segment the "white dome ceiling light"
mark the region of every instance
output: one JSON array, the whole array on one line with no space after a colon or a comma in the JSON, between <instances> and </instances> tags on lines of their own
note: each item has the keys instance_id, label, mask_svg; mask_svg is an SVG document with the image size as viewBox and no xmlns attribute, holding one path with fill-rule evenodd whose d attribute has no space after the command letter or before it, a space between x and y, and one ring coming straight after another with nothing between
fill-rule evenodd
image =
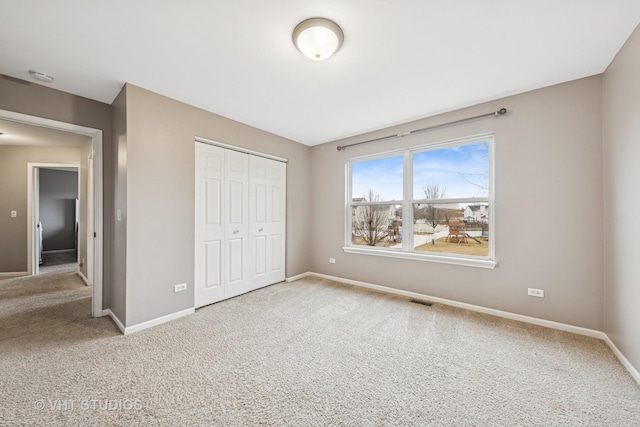
<instances>
[{"instance_id":1,"label":"white dome ceiling light","mask_svg":"<svg viewBox=\"0 0 640 427\"><path fill-rule=\"evenodd\" d=\"M298 24L293 32L293 42L297 49L308 58L315 61L321 61L327 59L340 49L344 39L344 35L340 27L334 22L324 18L310 18Z\"/></svg>"},{"instance_id":2,"label":"white dome ceiling light","mask_svg":"<svg viewBox=\"0 0 640 427\"><path fill-rule=\"evenodd\" d=\"M54 79L53 77L45 73L34 70L29 70L29 73L32 78L39 81L46 83L52 83Z\"/></svg>"}]
</instances>

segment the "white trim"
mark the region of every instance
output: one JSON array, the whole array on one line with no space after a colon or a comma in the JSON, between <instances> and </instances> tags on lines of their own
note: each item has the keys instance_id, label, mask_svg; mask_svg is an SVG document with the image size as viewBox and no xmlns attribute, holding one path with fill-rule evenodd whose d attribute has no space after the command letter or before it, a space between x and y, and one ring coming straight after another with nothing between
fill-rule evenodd
<instances>
[{"instance_id":1,"label":"white trim","mask_svg":"<svg viewBox=\"0 0 640 427\"><path fill-rule=\"evenodd\" d=\"M497 262L487 259L477 259L469 257L444 256L413 252L406 252L398 250L371 249L364 247L358 247L348 246L343 248L343 252L364 255L368 255L397 258L424 261L481 268L493 269L497 266Z\"/></svg>"},{"instance_id":2,"label":"white trim","mask_svg":"<svg viewBox=\"0 0 640 427\"><path fill-rule=\"evenodd\" d=\"M116 315L109 309L107 309L103 310L103 316L109 316L123 334L126 334L126 329L125 327Z\"/></svg>"},{"instance_id":3,"label":"white trim","mask_svg":"<svg viewBox=\"0 0 640 427\"><path fill-rule=\"evenodd\" d=\"M640 383L640 372L635 368L615 345L605 332L566 324L489 308L455 301L404 290L358 281L312 272L307 272L304 277L313 276L338 282L353 285L387 293L425 300L495 316L549 328L577 334L603 340L639 385Z\"/></svg>"},{"instance_id":4,"label":"white trim","mask_svg":"<svg viewBox=\"0 0 640 427\"><path fill-rule=\"evenodd\" d=\"M75 249L63 249L61 250L56 250L42 251L43 254L47 254L64 253L74 252L77 250Z\"/></svg>"},{"instance_id":5,"label":"white trim","mask_svg":"<svg viewBox=\"0 0 640 427\"><path fill-rule=\"evenodd\" d=\"M482 313L550 328L605 340L606 336L604 332L561 323L533 317L503 311L451 300L399 289L358 281L316 273L310 273L314 276L335 281L388 293L425 300L468 310Z\"/></svg>"},{"instance_id":6,"label":"white trim","mask_svg":"<svg viewBox=\"0 0 640 427\"><path fill-rule=\"evenodd\" d=\"M216 146L227 149L239 152L253 155L281 162L287 163L288 159L276 156L271 155L264 153L232 145L196 136L194 141L198 142Z\"/></svg>"},{"instance_id":7,"label":"white trim","mask_svg":"<svg viewBox=\"0 0 640 427\"><path fill-rule=\"evenodd\" d=\"M0 272L0 277L8 277L12 276L16 277L27 276L28 274L29 273L25 271L23 272Z\"/></svg>"},{"instance_id":8,"label":"white trim","mask_svg":"<svg viewBox=\"0 0 640 427\"><path fill-rule=\"evenodd\" d=\"M302 279L311 276L315 274L307 270L307 272L296 275L297 276L287 277L285 280L287 283Z\"/></svg>"},{"instance_id":9,"label":"white trim","mask_svg":"<svg viewBox=\"0 0 640 427\"><path fill-rule=\"evenodd\" d=\"M164 323L195 313L195 308L190 308L184 310L147 321L129 327L125 327L118 317L109 309L103 310L103 316L109 316L124 335L126 335L144 330L145 329Z\"/></svg>"},{"instance_id":10,"label":"white trim","mask_svg":"<svg viewBox=\"0 0 640 427\"><path fill-rule=\"evenodd\" d=\"M0 118L21 123L58 130L66 131L88 136L91 140L94 163L93 176L93 183L88 183L93 189L94 214L93 225L88 217L88 229L87 244L90 240L89 237L95 232L96 236L93 240L93 245L88 245L94 247L93 260L86 259L93 262L93 276L92 317L102 317L103 281L103 235L104 231L103 224L103 134L102 130L21 113L0 109ZM30 226L28 228L29 245L33 238ZM28 205L32 202L28 199ZM89 249L86 254L89 255Z\"/></svg>"},{"instance_id":11,"label":"white trim","mask_svg":"<svg viewBox=\"0 0 640 427\"><path fill-rule=\"evenodd\" d=\"M633 366L607 335L606 334L604 340L614 354L631 375L635 379L638 384L640 384L640 374L637 369Z\"/></svg>"},{"instance_id":12,"label":"white trim","mask_svg":"<svg viewBox=\"0 0 640 427\"><path fill-rule=\"evenodd\" d=\"M63 163L54 163L28 162L27 165L27 252L27 272L31 275L35 275L39 273L38 256L35 243L38 236L34 234L36 226L36 212L33 211L37 209L36 193L36 189L39 184L34 179L36 170L45 169L74 168L79 172L80 168L80 164L75 162Z\"/></svg>"},{"instance_id":13,"label":"white trim","mask_svg":"<svg viewBox=\"0 0 640 427\"><path fill-rule=\"evenodd\" d=\"M87 286L90 286L90 284L86 276L85 277L79 269L77 272L77 273Z\"/></svg>"},{"instance_id":14,"label":"white trim","mask_svg":"<svg viewBox=\"0 0 640 427\"><path fill-rule=\"evenodd\" d=\"M343 251L349 253L407 259L493 269L497 266L495 247L495 172L494 168L495 144L495 133L491 132L477 135L434 142L412 147L368 155L359 156L346 159L345 200L345 236ZM417 199L413 192L415 171L413 162L414 154L424 152L486 142L488 146L488 162L489 186L487 196L481 197L437 199L437 204L449 204L454 203L461 204L488 203L491 213L489 220L489 244L487 257L468 256L453 254L434 254L415 251L413 205L417 203L432 202L428 199ZM392 250L375 247L364 247L353 244L353 209L362 206L374 206L395 205L402 204L403 214L403 232L404 236L401 247L396 250ZM403 162L403 195L402 200L353 202L353 164L379 159L401 157Z\"/></svg>"},{"instance_id":15,"label":"white trim","mask_svg":"<svg viewBox=\"0 0 640 427\"><path fill-rule=\"evenodd\" d=\"M145 329L165 323L195 313L195 308L192 307L178 312L173 313L154 319L137 324L129 327L125 327L124 332L125 335L141 331Z\"/></svg>"}]
</instances>

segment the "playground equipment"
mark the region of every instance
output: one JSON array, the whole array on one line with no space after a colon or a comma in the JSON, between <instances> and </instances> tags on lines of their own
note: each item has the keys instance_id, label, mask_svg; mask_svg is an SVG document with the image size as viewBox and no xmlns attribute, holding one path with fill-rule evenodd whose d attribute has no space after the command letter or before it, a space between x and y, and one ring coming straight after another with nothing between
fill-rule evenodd
<instances>
[{"instance_id":1,"label":"playground equipment","mask_svg":"<svg viewBox=\"0 0 640 427\"><path fill-rule=\"evenodd\" d=\"M478 243L478 244L482 244L482 242L474 237L469 235L470 234L465 233L466 235L466 237L468 237L472 239Z\"/></svg>"},{"instance_id":2,"label":"playground equipment","mask_svg":"<svg viewBox=\"0 0 640 427\"><path fill-rule=\"evenodd\" d=\"M465 230L465 224L458 220L449 220L449 233L446 239L446 241L453 243L467 243L467 234Z\"/></svg>"},{"instance_id":3,"label":"playground equipment","mask_svg":"<svg viewBox=\"0 0 640 427\"><path fill-rule=\"evenodd\" d=\"M469 235L466 231L466 224L458 220L449 220L449 233L446 239L446 241L453 243L467 243L467 237L472 239L479 244L483 243L474 237Z\"/></svg>"}]
</instances>

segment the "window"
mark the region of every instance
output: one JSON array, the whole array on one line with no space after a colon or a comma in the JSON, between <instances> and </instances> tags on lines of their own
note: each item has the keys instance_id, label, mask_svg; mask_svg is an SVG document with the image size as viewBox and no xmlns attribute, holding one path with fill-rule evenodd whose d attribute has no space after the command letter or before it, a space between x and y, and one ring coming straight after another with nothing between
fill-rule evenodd
<instances>
[{"instance_id":1,"label":"window","mask_svg":"<svg viewBox=\"0 0 640 427\"><path fill-rule=\"evenodd\" d=\"M347 160L347 173L346 252L350 252L435 261L491 268L495 267L493 229L493 179L492 172L493 150L493 134L421 146L401 151Z\"/></svg>"}]
</instances>

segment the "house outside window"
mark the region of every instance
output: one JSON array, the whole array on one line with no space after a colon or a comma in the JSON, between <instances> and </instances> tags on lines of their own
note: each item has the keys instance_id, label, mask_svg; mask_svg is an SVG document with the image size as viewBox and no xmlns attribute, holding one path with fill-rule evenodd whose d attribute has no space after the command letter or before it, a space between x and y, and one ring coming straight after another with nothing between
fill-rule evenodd
<instances>
[{"instance_id":1,"label":"house outside window","mask_svg":"<svg viewBox=\"0 0 640 427\"><path fill-rule=\"evenodd\" d=\"M346 219L345 252L414 259L491 268L495 267L494 218L491 208L494 204L493 183L493 134L479 136L430 144L403 150L347 160Z\"/></svg>"}]
</instances>

